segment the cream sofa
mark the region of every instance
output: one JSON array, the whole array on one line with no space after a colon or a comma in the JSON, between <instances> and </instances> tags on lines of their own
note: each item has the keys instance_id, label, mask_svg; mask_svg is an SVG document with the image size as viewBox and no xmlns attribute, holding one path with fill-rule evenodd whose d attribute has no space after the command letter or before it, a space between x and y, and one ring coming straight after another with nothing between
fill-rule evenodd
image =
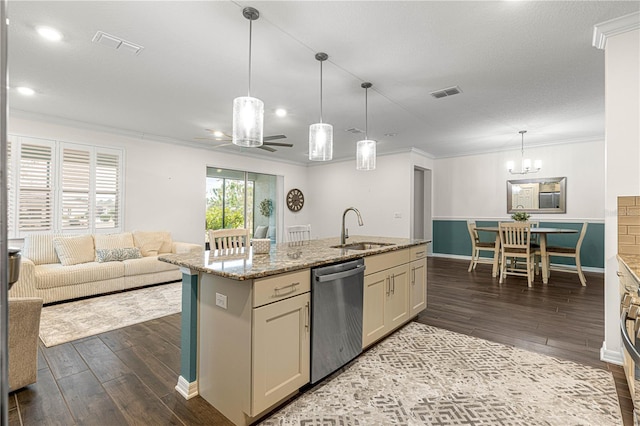
<instances>
[{"instance_id":1,"label":"cream sofa","mask_svg":"<svg viewBox=\"0 0 640 426\"><path fill-rule=\"evenodd\" d=\"M173 241L169 232L134 231L115 234L78 235L34 234L26 237L23 250L19 278L9 292L9 297L41 297L44 304L65 300L139 287L147 285L180 280L182 275L177 266L156 260L159 254L170 253L196 253L204 251L201 245Z\"/></svg>"}]
</instances>

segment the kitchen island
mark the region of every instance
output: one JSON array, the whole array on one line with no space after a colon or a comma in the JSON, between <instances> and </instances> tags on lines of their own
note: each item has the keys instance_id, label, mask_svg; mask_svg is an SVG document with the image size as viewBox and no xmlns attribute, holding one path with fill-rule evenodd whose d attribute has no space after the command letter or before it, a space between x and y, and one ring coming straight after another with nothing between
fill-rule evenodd
<instances>
[{"instance_id":1,"label":"kitchen island","mask_svg":"<svg viewBox=\"0 0 640 426\"><path fill-rule=\"evenodd\" d=\"M272 245L269 253L255 254L250 248L228 252L208 251L199 255L180 254L160 255L159 260L180 266L183 274L181 356L181 370L176 389L187 399L199 394L235 424L250 424L296 393L303 386L309 383L311 268L360 258L364 258L365 266L363 309L363 348L369 346L407 322L426 307L426 244L430 241L396 238L354 236L347 241L351 244L358 242L375 243L356 249L331 247L339 245L338 237L308 241L301 244L283 243Z\"/></svg>"}]
</instances>

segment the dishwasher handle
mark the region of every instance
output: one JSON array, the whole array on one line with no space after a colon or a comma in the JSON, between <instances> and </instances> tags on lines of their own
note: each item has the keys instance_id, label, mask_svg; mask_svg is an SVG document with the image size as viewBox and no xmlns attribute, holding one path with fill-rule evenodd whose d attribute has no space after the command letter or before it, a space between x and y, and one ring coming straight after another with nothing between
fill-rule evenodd
<instances>
[{"instance_id":1,"label":"dishwasher handle","mask_svg":"<svg viewBox=\"0 0 640 426\"><path fill-rule=\"evenodd\" d=\"M319 275L315 277L317 282L324 282L331 281L363 273L365 269L365 265L359 265L355 268L344 271L325 275Z\"/></svg>"}]
</instances>

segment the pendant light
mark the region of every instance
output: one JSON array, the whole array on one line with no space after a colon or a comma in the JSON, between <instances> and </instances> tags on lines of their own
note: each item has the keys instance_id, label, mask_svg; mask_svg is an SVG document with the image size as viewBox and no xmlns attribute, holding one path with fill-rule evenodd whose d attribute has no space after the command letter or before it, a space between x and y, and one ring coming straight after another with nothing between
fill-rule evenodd
<instances>
[{"instance_id":1,"label":"pendant light","mask_svg":"<svg viewBox=\"0 0 640 426\"><path fill-rule=\"evenodd\" d=\"M375 170L376 166L376 141L368 139L367 135L368 133L368 90L373 84L369 82L364 82L360 86L365 89L365 139L357 142L356 163L356 170Z\"/></svg>"},{"instance_id":2,"label":"pendant light","mask_svg":"<svg viewBox=\"0 0 640 426\"><path fill-rule=\"evenodd\" d=\"M249 20L249 74L248 95L245 97L238 97L234 99L233 106L233 124L232 141L234 145L245 147L260 147L263 143L263 130L264 108L263 102L259 99L252 97L250 93L251 85L251 50L252 28L252 21L259 19L259 12L255 8L249 7L243 8L243 16Z\"/></svg>"},{"instance_id":3,"label":"pendant light","mask_svg":"<svg viewBox=\"0 0 640 426\"><path fill-rule=\"evenodd\" d=\"M320 122L315 124L310 125L309 132L309 160L314 161L327 161L332 160L333 148L333 126L327 123L323 123L322 84L322 62L328 59L328 54L321 52L315 55L316 60L320 61Z\"/></svg>"},{"instance_id":4,"label":"pendant light","mask_svg":"<svg viewBox=\"0 0 640 426\"><path fill-rule=\"evenodd\" d=\"M528 131L524 130L518 131L521 135L521 171L514 171L515 164L512 160L507 163L507 168L509 173L513 174L522 175L532 173L537 173L541 168L541 160L535 160L533 169L531 166L531 159L524 159L524 134Z\"/></svg>"}]
</instances>

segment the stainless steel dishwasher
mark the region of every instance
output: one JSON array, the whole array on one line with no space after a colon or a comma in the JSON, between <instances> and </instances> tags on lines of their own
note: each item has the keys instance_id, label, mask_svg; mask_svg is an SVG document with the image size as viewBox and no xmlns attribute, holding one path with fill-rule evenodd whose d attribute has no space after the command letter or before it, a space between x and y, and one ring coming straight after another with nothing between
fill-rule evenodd
<instances>
[{"instance_id":1,"label":"stainless steel dishwasher","mask_svg":"<svg viewBox=\"0 0 640 426\"><path fill-rule=\"evenodd\" d=\"M312 274L311 299L312 306L311 329L311 383L316 383L354 358L362 352L363 293L365 267L363 258L355 260L313 269Z\"/></svg>"}]
</instances>

